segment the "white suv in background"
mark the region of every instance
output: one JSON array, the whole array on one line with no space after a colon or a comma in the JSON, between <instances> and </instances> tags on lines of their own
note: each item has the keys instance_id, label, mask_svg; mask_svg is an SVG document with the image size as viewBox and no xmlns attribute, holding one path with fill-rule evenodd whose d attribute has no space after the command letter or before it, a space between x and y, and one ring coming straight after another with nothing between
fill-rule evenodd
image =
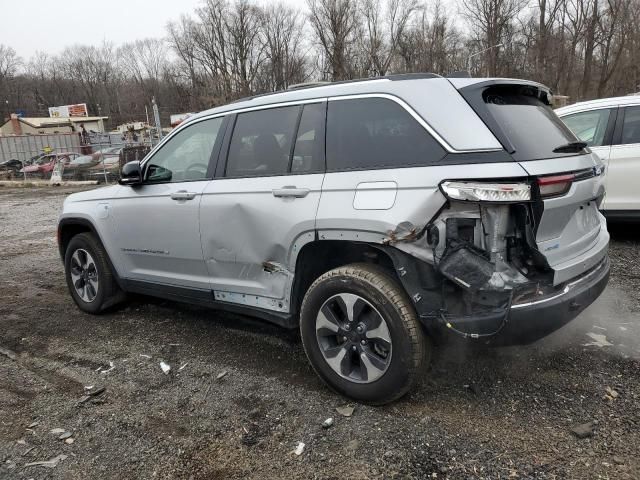
<instances>
[{"instance_id":1,"label":"white suv in background","mask_svg":"<svg viewBox=\"0 0 640 480\"><path fill-rule=\"evenodd\" d=\"M602 208L603 212L608 218L616 220L640 220L640 190L637 185L640 175L640 95L601 99L579 103L557 109L556 113L575 134L581 140L587 143L588 147L601 157L606 166L606 194Z\"/></svg>"}]
</instances>

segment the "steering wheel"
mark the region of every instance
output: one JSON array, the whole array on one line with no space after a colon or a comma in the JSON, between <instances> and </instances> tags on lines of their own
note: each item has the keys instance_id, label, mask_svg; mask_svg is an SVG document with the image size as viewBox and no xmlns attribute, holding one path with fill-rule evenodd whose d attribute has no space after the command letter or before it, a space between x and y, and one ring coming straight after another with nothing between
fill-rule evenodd
<instances>
[{"instance_id":1,"label":"steering wheel","mask_svg":"<svg viewBox=\"0 0 640 480\"><path fill-rule=\"evenodd\" d=\"M207 165L200 163L194 163L186 168L184 172L185 176L185 177L189 178L189 173L193 171L193 173L198 173L202 174L203 177L206 176L207 171L208 167Z\"/></svg>"}]
</instances>

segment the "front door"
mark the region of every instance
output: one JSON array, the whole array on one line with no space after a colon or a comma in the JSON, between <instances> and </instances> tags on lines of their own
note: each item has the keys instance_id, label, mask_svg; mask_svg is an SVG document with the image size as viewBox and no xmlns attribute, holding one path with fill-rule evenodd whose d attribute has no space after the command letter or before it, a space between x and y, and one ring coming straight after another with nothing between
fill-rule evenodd
<instances>
[{"instance_id":1,"label":"front door","mask_svg":"<svg viewBox=\"0 0 640 480\"><path fill-rule=\"evenodd\" d=\"M198 289L209 290L208 275L201 249L199 209L203 192L210 181L212 170L210 164L221 139L223 118L217 117L184 126L146 160L143 169L143 185L121 187L117 200L113 200L113 214L120 269L125 277L131 280Z\"/></svg>"},{"instance_id":2,"label":"front door","mask_svg":"<svg viewBox=\"0 0 640 480\"><path fill-rule=\"evenodd\" d=\"M306 242L314 240L316 216L324 174L324 124L326 103L319 102L238 113L227 148L226 163L214 180L204 190L201 205L202 246L210 277L210 284L217 300L288 312L288 293L295 269L295 257Z\"/></svg>"}]
</instances>

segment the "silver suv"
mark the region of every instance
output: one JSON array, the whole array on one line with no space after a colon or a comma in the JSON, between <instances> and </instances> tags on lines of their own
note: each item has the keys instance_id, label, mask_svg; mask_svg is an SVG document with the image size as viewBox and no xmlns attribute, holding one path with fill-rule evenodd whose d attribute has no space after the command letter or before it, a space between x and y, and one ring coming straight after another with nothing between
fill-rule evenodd
<instances>
[{"instance_id":1,"label":"silver suv","mask_svg":"<svg viewBox=\"0 0 640 480\"><path fill-rule=\"evenodd\" d=\"M164 139L143 161L125 164L119 185L73 194L65 202L57 231L71 297L84 312L99 313L123 300L126 291L249 313L287 328L300 328L304 349L317 374L336 391L360 401L382 404L398 398L410 389L428 363L433 345L455 336L482 343L511 344L533 342L567 323L597 298L609 280L608 231L598 207L604 195L602 163L550 110L550 92L542 85L522 80L450 78L421 74L313 86L246 99L193 116Z\"/></svg>"}]
</instances>

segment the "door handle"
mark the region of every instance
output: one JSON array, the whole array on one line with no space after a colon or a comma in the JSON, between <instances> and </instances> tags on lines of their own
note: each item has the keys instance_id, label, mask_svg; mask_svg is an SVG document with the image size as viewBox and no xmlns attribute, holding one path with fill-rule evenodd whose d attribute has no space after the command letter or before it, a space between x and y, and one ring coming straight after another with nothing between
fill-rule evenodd
<instances>
[{"instance_id":1,"label":"door handle","mask_svg":"<svg viewBox=\"0 0 640 480\"><path fill-rule=\"evenodd\" d=\"M287 197L302 198L306 197L309 193L311 189L305 188L298 188L294 186L284 186L284 187L277 189L272 190L274 197Z\"/></svg>"},{"instance_id":2,"label":"door handle","mask_svg":"<svg viewBox=\"0 0 640 480\"><path fill-rule=\"evenodd\" d=\"M180 190L171 194L171 199L174 200L191 200L195 198L197 194L193 192L189 192L185 190Z\"/></svg>"}]
</instances>

